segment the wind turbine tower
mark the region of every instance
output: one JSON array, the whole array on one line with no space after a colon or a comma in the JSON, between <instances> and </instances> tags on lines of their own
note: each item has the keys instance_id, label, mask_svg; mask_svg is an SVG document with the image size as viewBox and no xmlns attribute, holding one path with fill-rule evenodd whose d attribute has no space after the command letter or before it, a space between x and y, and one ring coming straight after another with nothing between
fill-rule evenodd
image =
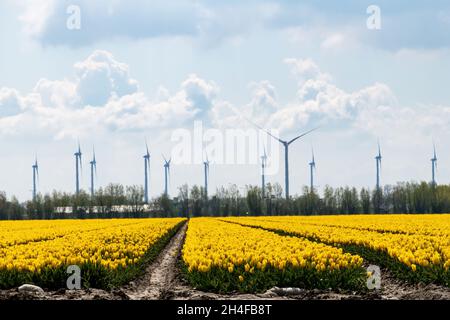
<instances>
[{"instance_id":1,"label":"wind turbine tower","mask_svg":"<svg viewBox=\"0 0 450 320\"><path fill-rule=\"evenodd\" d=\"M288 141L282 140L279 138L273 135L268 131L260 127L255 124L256 126L281 143L284 148L285 158L285 195L286 199L289 199L289 151L289 147L292 143L308 134L313 131L317 129L318 128L315 128L304 133Z\"/></svg>"},{"instance_id":2,"label":"wind turbine tower","mask_svg":"<svg viewBox=\"0 0 450 320\"><path fill-rule=\"evenodd\" d=\"M313 193L314 191L314 171L316 167L315 159L314 155L314 151L312 149L312 160L309 164L310 168L310 192Z\"/></svg>"},{"instance_id":3,"label":"wind turbine tower","mask_svg":"<svg viewBox=\"0 0 450 320\"><path fill-rule=\"evenodd\" d=\"M209 162L207 154L206 155L206 161L203 162L204 166L204 182L205 194L205 198L208 199L208 186L209 170L209 166L210 162Z\"/></svg>"},{"instance_id":4,"label":"wind turbine tower","mask_svg":"<svg viewBox=\"0 0 450 320\"><path fill-rule=\"evenodd\" d=\"M96 163L97 165L95 154L95 150L93 147L93 158L91 162L90 160L90 165L91 183L91 198L94 198L95 191L94 182L94 172L96 177L97 175L97 170Z\"/></svg>"},{"instance_id":5,"label":"wind turbine tower","mask_svg":"<svg viewBox=\"0 0 450 320\"><path fill-rule=\"evenodd\" d=\"M170 174L170 167L171 159L167 160L163 155L164 160L165 164L164 162L165 181L165 189L164 193L167 198L168 196L168 181Z\"/></svg>"},{"instance_id":6,"label":"wind turbine tower","mask_svg":"<svg viewBox=\"0 0 450 320\"><path fill-rule=\"evenodd\" d=\"M144 160L144 201L147 205L149 202L149 179L148 177L150 169L150 156L147 143L146 141L146 154L143 156Z\"/></svg>"},{"instance_id":7,"label":"wind turbine tower","mask_svg":"<svg viewBox=\"0 0 450 320\"><path fill-rule=\"evenodd\" d=\"M262 183L261 187L262 193L262 197L264 200L265 196L265 170L267 163L267 157L265 147L264 148L264 152L263 156L261 156L262 175Z\"/></svg>"},{"instance_id":8,"label":"wind turbine tower","mask_svg":"<svg viewBox=\"0 0 450 320\"><path fill-rule=\"evenodd\" d=\"M32 166L33 172L33 189L32 193L33 201L35 201L36 200L37 192L36 182L39 176L38 166L37 157L35 158L35 162Z\"/></svg>"},{"instance_id":9,"label":"wind turbine tower","mask_svg":"<svg viewBox=\"0 0 450 320\"><path fill-rule=\"evenodd\" d=\"M76 195L79 195L80 189L80 181L79 177L82 170L82 155L80 145L78 142L78 151L74 154L76 162Z\"/></svg>"},{"instance_id":10,"label":"wind turbine tower","mask_svg":"<svg viewBox=\"0 0 450 320\"><path fill-rule=\"evenodd\" d=\"M435 174L437 169L437 161L436 150L435 145L433 146L434 152L432 160L431 158L432 166L432 185L435 186L436 184Z\"/></svg>"},{"instance_id":11,"label":"wind turbine tower","mask_svg":"<svg viewBox=\"0 0 450 320\"><path fill-rule=\"evenodd\" d=\"M382 160L380 144L378 142L378 155L375 157L376 161L376 186L377 190L380 190L380 178L381 164L381 160Z\"/></svg>"}]
</instances>

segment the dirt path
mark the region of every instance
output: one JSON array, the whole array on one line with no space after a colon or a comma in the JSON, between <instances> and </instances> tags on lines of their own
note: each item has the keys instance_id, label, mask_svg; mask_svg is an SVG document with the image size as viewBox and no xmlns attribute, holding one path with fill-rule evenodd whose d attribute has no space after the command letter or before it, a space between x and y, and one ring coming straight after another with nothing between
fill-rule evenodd
<instances>
[{"instance_id":1,"label":"dirt path","mask_svg":"<svg viewBox=\"0 0 450 320\"><path fill-rule=\"evenodd\" d=\"M158 257L147 269L143 277L139 278L128 285L122 288L122 292L131 299L135 300L162 299L166 298L168 292L170 292L176 276L177 265L177 259L182 247L187 227L187 223L185 223L171 240Z\"/></svg>"}]
</instances>

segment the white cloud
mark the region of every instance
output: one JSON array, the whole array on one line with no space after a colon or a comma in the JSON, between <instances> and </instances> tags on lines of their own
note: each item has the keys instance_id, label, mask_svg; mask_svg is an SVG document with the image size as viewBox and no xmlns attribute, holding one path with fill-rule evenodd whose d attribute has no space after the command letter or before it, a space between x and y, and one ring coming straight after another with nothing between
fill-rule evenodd
<instances>
[{"instance_id":1,"label":"white cloud","mask_svg":"<svg viewBox=\"0 0 450 320\"><path fill-rule=\"evenodd\" d=\"M311 80L315 80L328 81L332 78L329 74L322 72L315 62L311 59L302 59L288 58L283 61L292 67L291 69L292 73L302 81Z\"/></svg>"},{"instance_id":2,"label":"white cloud","mask_svg":"<svg viewBox=\"0 0 450 320\"><path fill-rule=\"evenodd\" d=\"M22 7L24 11L20 16L19 20L23 22L24 26L24 30L28 35L33 36L37 36L45 31L47 20L51 17L55 10L55 6L57 2L54 0L43 0L39 1L29 0L19 0L18 2Z\"/></svg>"},{"instance_id":3,"label":"white cloud","mask_svg":"<svg viewBox=\"0 0 450 320\"><path fill-rule=\"evenodd\" d=\"M409 107L400 105L391 89L383 83L376 83L352 92L347 92L336 85L329 74L325 72L311 59L286 59L285 62L296 76L298 87L296 98L285 104L279 103L275 86L268 81L252 82L249 87L252 94L250 102L239 107L220 98L218 85L212 81L208 81L194 74L189 75L180 85L179 89L172 94L163 87L159 87L155 99L138 90L138 82L130 77L128 65L115 60L111 53L104 51L96 51L85 60L75 64L76 79L51 80L41 79L30 93L22 95L16 90L8 88L0 88L0 133L4 135L20 135L32 133L39 136L48 136L58 139L107 134L111 132L142 132L155 129L160 133L175 128L188 125L194 120L202 119L206 124L218 127L245 127L250 125L242 115L249 117L267 128L277 129L285 135L302 128L322 125L332 131L342 129L358 134L365 133L377 136L391 132L394 137L426 136L438 132L445 133L450 126L450 107L442 106L427 107L423 106ZM93 90L86 93L83 83L92 75L98 80L90 83Z\"/></svg>"},{"instance_id":4,"label":"white cloud","mask_svg":"<svg viewBox=\"0 0 450 320\"><path fill-rule=\"evenodd\" d=\"M256 83L251 83L250 87L252 91L252 98L250 102L245 108L249 109L250 115L253 119L257 119L263 117L267 117L277 111L278 107L276 92L275 87L268 81L263 81Z\"/></svg>"},{"instance_id":5,"label":"white cloud","mask_svg":"<svg viewBox=\"0 0 450 320\"><path fill-rule=\"evenodd\" d=\"M395 96L388 86L380 83L376 83L372 86L366 87L354 92L346 92L338 87L332 82L332 78L329 74L322 71L312 59L286 59L285 62L291 67L291 71L297 76L298 82L298 86L297 99L287 104L285 107L281 108L267 119L270 126L282 131L288 131L296 129L300 125L304 126L309 125L325 124L328 126L341 126L345 123L347 128L353 128L362 113L382 107L395 107L397 103Z\"/></svg>"},{"instance_id":6,"label":"white cloud","mask_svg":"<svg viewBox=\"0 0 450 320\"><path fill-rule=\"evenodd\" d=\"M77 86L77 92L83 104L97 106L105 104L112 96L121 97L125 95L134 93L138 91L138 85L136 80L130 78L128 65L119 62L115 60L111 53L105 51L97 50L85 60L75 64L75 68L79 80Z\"/></svg>"},{"instance_id":7,"label":"white cloud","mask_svg":"<svg viewBox=\"0 0 450 320\"><path fill-rule=\"evenodd\" d=\"M196 74L191 74L182 84L181 99L185 99L188 104L187 108L188 108L198 116L204 118L212 106L212 104L218 93L219 89L217 85L213 82L208 82L200 78Z\"/></svg>"},{"instance_id":8,"label":"white cloud","mask_svg":"<svg viewBox=\"0 0 450 320\"><path fill-rule=\"evenodd\" d=\"M46 79L39 80L31 93L22 96L14 89L0 88L0 132L4 134L26 134L37 131L44 135L49 135L57 139L104 133L114 131L140 131L155 128L173 128L193 119L201 119L208 120L208 115L214 105L219 89L215 82L207 81L194 74L190 74L173 96L165 89L160 87L155 101L138 89L138 82L130 77L128 65L115 60L111 53L104 51L96 51L85 60L75 64L76 78L72 81L66 79L53 81Z\"/></svg>"},{"instance_id":9,"label":"white cloud","mask_svg":"<svg viewBox=\"0 0 450 320\"><path fill-rule=\"evenodd\" d=\"M23 102L17 90L9 88L0 88L0 117L7 117L16 115L20 113L23 108Z\"/></svg>"},{"instance_id":10,"label":"white cloud","mask_svg":"<svg viewBox=\"0 0 450 320\"><path fill-rule=\"evenodd\" d=\"M69 80L53 81L43 78L38 81L38 82L32 91L40 98L40 102L43 107L55 108L58 107L66 107L79 105L81 102L81 98L78 96L76 91L77 85Z\"/></svg>"}]
</instances>

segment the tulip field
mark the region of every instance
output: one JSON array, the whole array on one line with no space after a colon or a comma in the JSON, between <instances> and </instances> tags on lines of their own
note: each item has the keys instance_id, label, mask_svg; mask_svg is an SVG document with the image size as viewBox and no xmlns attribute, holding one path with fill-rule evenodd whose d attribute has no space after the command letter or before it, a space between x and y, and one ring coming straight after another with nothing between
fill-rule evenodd
<instances>
[{"instance_id":1,"label":"tulip field","mask_svg":"<svg viewBox=\"0 0 450 320\"><path fill-rule=\"evenodd\" d=\"M362 267L363 259L356 255L344 253L342 249L296 237L278 235L272 232L206 218L191 219L183 251L183 260L187 268L187 277L196 286L200 288L226 292L235 290L247 292L258 291L275 286L297 286L309 288L341 288L354 289L362 287L366 273Z\"/></svg>"},{"instance_id":2,"label":"tulip field","mask_svg":"<svg viewBox=\"0 0 450 320\"><path fill-rule=\"evenodd\" d=\"M84 286L105 288L121 284L131 279L139 273L147 263L155 257L176 231L183 219L156 219L72 220L30 221L14 221L0 222L0 288L8 288L20 285L24 283L32 283L49 288L65 288L67 276L66 270L68 265L78 265L82 271Z\"/></svg>"},{"instance_id":3,"label":"tulip field","mask_svg":"<svg viewBox=\"0 0 450 320\"><path fill-rule=\"evenodd\" d=\"M0 289L13 288L25 283L32 283L50 289L65 288L68 266L77 264L82 270L83 286L108 289L123 285L141 275L150 263L154 261L177 232L184 232L183 225L187 223L186 235L179 245L179 255L176 269L191 287L202 290L222 293L237 292L261 292L273 287L299 287L309 289L333 289L366 290L367 266L373 264L381 266L400 279L413 283L432 283L450 288L450 215L358 215L336 216L284 216L203 218L163 218L131 219L0 221Z\"/></svg>"},{"instance_id":4,"label":"tulip field","mask_svg":"<svg viewBox=\"0 0 450 320\"><path fill-rule=\"evenodd\" d=\"M233 218L226 218L225 221L272 231L278 234L291 235L326 244L360 256L368 261L390 269L394 274L400 278L417 282L432 283L439 283L450 287L450 215L362 215L358 216L334 216L294 217Z\"/></svg>"}]
</instances>

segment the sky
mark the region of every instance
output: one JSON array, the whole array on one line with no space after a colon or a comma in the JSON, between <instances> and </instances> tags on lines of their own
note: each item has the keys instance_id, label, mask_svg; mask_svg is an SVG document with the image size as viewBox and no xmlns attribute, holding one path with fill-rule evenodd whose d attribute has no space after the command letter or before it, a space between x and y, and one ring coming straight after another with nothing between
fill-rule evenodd
<instances>
[{"instance_id":1,"label":"sky","mask_svg":"<svg viewBox=\"0 0 450 320\"><path fill-rule=\"evenodd\" d=\"M244 191L245 185L260 185L260 157L266 149L269 161L266 181L284 185L283 151L278 143L256 127L264 128L285 141L316 127L320 128L290 145L290 194L301 192L302 187L309 184L309 164L313 148L316 162L315 185L320 191L325 185L338 186L374 187L375 181L375 157L379 140L383 157L381 184L394 184L399 181L429 181L431 177L431 160L435 142L438 161L437 183L450 183L450 89L450 3L446 1L356 1L233 0L109 1L4 0L0 2L0 190L23 201L31 199L32 165L37 155L39 166L38 191L43 193L55 190L73 192L75 187L75 152L79 140L83 154L82 189L89 189L89 164L95 147L97 166L97 187L112 183L143 185L145 140L150 150L150 198L160 195L164 188L163 156L172 159L169 193L175 197L180 184L203 185L203 160L210 159L209 193L213 194L216 187L235 183ZM232 139L233 134L249 141L247 146ZM248 152L244 160L238 158Z\"/></svg>"}]
</instances>

